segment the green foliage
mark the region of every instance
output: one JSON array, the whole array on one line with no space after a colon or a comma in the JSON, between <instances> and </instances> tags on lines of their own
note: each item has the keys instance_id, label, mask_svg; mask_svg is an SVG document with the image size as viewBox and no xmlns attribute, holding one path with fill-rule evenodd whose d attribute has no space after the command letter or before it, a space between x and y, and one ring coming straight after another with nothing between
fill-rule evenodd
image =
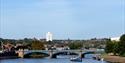
<instances>
[{"instance_id":1,"label":"green foliage","mask_svg":"<svg viewBox=\"0 0 125 63\"><path fill-rule=\"evenodd\" d=\"M125 34L123 34L120 38L119 47L119 51L120 49L119 53L121 56L125 55Z\"/></svg>"},{"instance_id":2,"label":"green foliage","mask_svg":"<svg viewBox=\"0 0 125 63\"><path fill-rule=\"evenodd\" d=\"M120 41L124 41L125 42L125 34L124 34L120 37ZM125 43L124 43L124 44L125 44Z\"/></svg>"},{"instance_id":3,"label":"green foliage","mask_svg":"<svg viewBox=\"0 0 125 63\"><path fill-rule=\"evenodd\" d=\"M70 49L79 49L83 47L83 43L79 42L73 42L69 44Z\"/></svg>"},{"instance_id":4,"label":"green foliage","mask_svg":"<svg viewBox=\"0 0 125 63\"><path fill-rule=\"evenodd\" d=\"M108 41L106 45L105 52L108 53L114 53L115 56L120 50L119 49L119 42L115 41Z\"/></svg>"},{"instance_id":5,"label":"green foliage","mask_svg":"<svg viewBox=\"0 0 125 63\"><path fill-rule=\"evenodd\" d=\"M106 44L105 52L108 53L114 52L113 51L113 46L114 48L113 43L111 40L108 40Z\"/></svg>"},{"instance_id":6,"label":"green foliage","mask_svg":"<svg viewBox=\"0 0 125 63\"><path fill-rule=\"evenodd\" d=\"M125 56L125 34L124 34L120 37L120 41L118 42L114 41L110 41L110 39L106 44L106 48L105 49L106 53L114 53L114 55L119 54L121 56Z\"/></svg>"},{"instance_id":7,"label":"green foliage","mask_svg":"<svg viewBox=\"0 0 125 63\"><path fill-rule=\"evenodd\" d=\"M119 42L114 41L113 44L113 52L115 56L120 50L119 49Z\"/></svg>"},{"instance_id":8,"label":"green foliage","mask_svg":"<svg viewBox=\"0 0 125 63\"><path fill-rule=\"evenodd\" d=\"M32 51L33 50L44 50L45 48L43 43L37 40L34 40L31 44Z\"/></svg>"}]
</instances>

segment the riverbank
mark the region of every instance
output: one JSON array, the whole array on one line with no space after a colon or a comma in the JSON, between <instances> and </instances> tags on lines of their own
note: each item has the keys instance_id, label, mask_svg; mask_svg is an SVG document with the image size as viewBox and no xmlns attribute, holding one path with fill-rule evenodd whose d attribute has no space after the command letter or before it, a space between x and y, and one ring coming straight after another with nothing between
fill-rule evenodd
<instances>
[{"instance_id":1,"label":"riverbank","mask_svg":"<svg viewBox=\"0 0 125 63\"><path fill-rule=\"evenodd\" d=\"M116 56L108 55L104 54L106 55L102 55L102 59L103 57L105 61L108 61L114 63L125 63L125 57Z\"/></svg>"}]
</instances>

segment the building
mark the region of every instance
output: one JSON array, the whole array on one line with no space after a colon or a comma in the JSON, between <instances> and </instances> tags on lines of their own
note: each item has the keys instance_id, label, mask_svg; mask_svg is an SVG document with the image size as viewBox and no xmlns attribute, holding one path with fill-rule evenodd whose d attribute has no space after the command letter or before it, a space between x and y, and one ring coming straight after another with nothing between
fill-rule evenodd
<instances>
[{"instance_id":1,"label":"building","mask_svg":"<svg viewBox=\"0 0 125 63\"><path fill-rule=\"evenodd\" d=\"M52 41L52 33L51 32L47 32L46 35L46 41Z\"/></svg>"},{"instance_id":2,"label":"building","mask_svg":"<svg viewBox=\"0 0 125 63\"><path fill-rule=\"evenodd\" d=\"M113 41L120 41L120 37L113 37L115 38L110 38L112 42Z\"/></svg>"},{"instance_id":3,"label":"building","mask_svg":"<svg viewBox=\"0 0 125 63\"><path fill-rule=\"evenodd\" d=\"M3 46L4 52L8 52L15 51L14 45L9 43L8 43L4 45Z\"/></svg>"}]
</instances>

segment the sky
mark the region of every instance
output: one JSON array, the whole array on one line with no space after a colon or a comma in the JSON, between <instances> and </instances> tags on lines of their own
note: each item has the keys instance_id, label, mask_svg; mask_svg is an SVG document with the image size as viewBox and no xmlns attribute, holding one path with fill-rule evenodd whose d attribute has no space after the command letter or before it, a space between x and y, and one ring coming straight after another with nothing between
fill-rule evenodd
<instances>
[{"instance_id":1,"label":"sky","mask_svg":"<svg viewBox=\"0 0 125 63\"><path fill-rule=\"evenodd\" d=\"M56 39L69 39L67 38L74 39L88 39L97 37L98 38L102 38L117 37L122 35L125 31L125 21L124 16L125 18L125 13L124 9L125 9L124 3L125 1L123 0L0 0L0 37L2 38L17 39L21 39L26 37L29 38L35 38L33 37L40 38L45 38L47 32L51 32L53 34L53 38Z\"/></svg>"}]
</instances>

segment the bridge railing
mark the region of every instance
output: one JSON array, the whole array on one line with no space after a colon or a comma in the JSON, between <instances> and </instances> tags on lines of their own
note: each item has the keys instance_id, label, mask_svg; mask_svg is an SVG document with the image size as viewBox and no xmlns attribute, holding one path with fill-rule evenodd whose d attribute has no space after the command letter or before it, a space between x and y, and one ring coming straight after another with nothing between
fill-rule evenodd
<instances>
[{"instance_id":1,"label":"bridge railing","mask_svg":"<svg viewBox=\"0 0 125 63\"><path fill-rule=\"evenodd\" d=\"M51 52L49 51L54 52L99 52L96 50L24 50L24 54L26 52Z\"/></svg>"}]
</instances>

